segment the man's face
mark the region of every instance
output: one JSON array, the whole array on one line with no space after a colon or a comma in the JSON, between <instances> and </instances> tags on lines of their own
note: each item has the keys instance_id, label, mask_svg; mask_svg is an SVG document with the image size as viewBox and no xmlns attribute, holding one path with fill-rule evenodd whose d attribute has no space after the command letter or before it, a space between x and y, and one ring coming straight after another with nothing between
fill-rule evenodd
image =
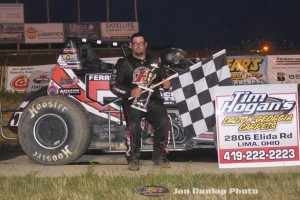
<instances>
[{"instance_id":1,"label":"man's face","mask_svg":"<svg viewBox=\"0 0 300 200\"><path fill-rule=\"evenodd\" d=\"M136 57L143 57L146 53L147 43L145 42L143 37L135 37L132 39L131 46L132 50L132 54Z\"/></svg>"}]
</instances>

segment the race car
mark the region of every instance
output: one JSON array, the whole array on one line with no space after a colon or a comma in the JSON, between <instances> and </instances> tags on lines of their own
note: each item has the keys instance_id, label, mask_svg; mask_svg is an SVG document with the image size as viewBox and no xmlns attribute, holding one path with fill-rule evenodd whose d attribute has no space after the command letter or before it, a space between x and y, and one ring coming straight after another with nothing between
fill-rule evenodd
<instances>
[{"instance_id":1,"label":"race car","mask_svg":"<svg viewBox=\"0 0 300 200\"><path fill-rule=\"evenodd\" d=\"M21 104L13 114L8 123L9 129L17 133L20 144L25 153L33 160L44 165L62 165L71 163L78 159L89 149L103 150L107 152L125 152L126 148L124 144L124 133L126 128L126 124L121 104L121 100L110 91L109 83L114 65L118 58L99 58L94 52L91 46L96 44L103 45L102 41L76 38L69 38L66 42L59 56L53 71L49 85L35 92ZM187 151L196 148L214 148L214 131L209 131L192 137L185 133L181 121L179 113L172 90L168 91L161 90L161 94L164 99L164 103L167 108L171 124L172 125L169 131L168 147L170 151ZM162 62L166 67L170 74L175 73L193 64L191 60L184 58L185 52L180 49L170 48L160 54ZM152 151L153 137L154 132L150 124L144 118L141 122L142 131L142 141L141 152ZM119 47L125 57L129 49L126 44L118 44L114 42L104 44ZM44 80L42 76L40 81Z\"/></svg>"}]
</instances>

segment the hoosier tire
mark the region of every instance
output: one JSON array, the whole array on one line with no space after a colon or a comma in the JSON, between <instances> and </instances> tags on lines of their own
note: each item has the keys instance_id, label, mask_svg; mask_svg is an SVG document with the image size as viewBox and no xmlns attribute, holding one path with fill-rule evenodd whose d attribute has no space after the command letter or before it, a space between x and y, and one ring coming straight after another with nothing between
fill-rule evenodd
<instances>
[{"instance_id":1,"label":"hoosier tire","mask_svg":"<svg viewBox=\"0 0 300 200\"><path fill-rule=\"evenodd\" d=\"M70 163L81 157L89 146L92 136L90 125L88 118L87 112L79 102L69 97L61 95L53 95L51 96L45 96L35 99L28 105L26 107L20 119L18 130L18 138L21 146L25 153L33 160L44 165L62 165Z\"/></svg>"}]
</instances>

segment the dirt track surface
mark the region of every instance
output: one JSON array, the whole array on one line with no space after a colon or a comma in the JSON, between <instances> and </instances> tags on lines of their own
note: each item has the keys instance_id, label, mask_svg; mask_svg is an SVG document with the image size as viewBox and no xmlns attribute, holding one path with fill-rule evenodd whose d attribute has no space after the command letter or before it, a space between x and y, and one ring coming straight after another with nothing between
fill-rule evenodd
<instances>
[{"instance_id":1,"label":"dirt track surface","mask_svg":"<svg viewBox=\"0 0 300 200\"><path fill-rule=\"evenodd\" d=\"M129 171L123 153L107 153L100 151L92 151L88 152L78 160L70 165L56 166L46 166L34 163L27 157L19 146L12 147L0 148L0 176L23 176L33 172L35 172L37 176L44 177L50 176L54 177L61 176L71 176L78 175L87 171L89 167L93 164L94 173L101 175L116 175L120 174L133 175L140 175L153 174L161 171L161 169L153 164L151 160L151 153L144 153L141 158L140 163L140 170L136 172ZM270 173L293 172L300 172L300 166L271 167L257 168L224 169L218 169L217 154L214 149L200 149L187 152L171 152L169 159L171 162L171 169L164 169L168 173L181 173L187 171L197 174L204 173L227 173L231 172L238 173L254 173L261 172Z\"/></svg>"}]
</instances>

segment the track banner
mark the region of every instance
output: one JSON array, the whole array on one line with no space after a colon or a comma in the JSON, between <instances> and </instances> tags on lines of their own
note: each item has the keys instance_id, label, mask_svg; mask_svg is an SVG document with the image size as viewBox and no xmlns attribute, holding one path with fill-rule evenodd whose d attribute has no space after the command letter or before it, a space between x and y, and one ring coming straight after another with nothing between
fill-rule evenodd
<instances>
[{"instance_id":1,"label":"track banner","mask_svg":"<svg viewBox=\"0 0 300 200\"><path fill-rule=\"evenodd\" d=\"M100 34L100 23L91 22L88 22L84 23L65 23L63 24L64 36L64 40L66 41L68 37L86 38L95 40L100 39L101 35Z\"/></svg>"},{"instance_id":2,"label":"track banner","mask_svg":"<svg viewBox=\"0 0 300 200\"><path fill-rule=\"evenodd\" d=\"M49 65L27 66L16 66L18 67L10 66L6 67L5 76L5 91L12 92L22 92L20 93L28 92L32 92L37 90L46 85L50 82L51 75L54 68L55 64L49 64Z\"/></svg>"},{"instance_id":3,"label":"track banner","mask_svg":"<svg viewBox=\"0 0 300 200\"><path fill-rule=\"evenodd\" d=\"M246 56L227 56L227 62L230 69L231 77L232 80L234 85L246 85L263 84L268 83L267 70L267 58L264 56L250 56L244 55Z\"/></svg>"},{"instance_id":4,"label":"track banner","mask_svg":"<svg viewBox=\"0 0 300 200\"><path fill-rule=\"evenodd\" d=\"M299 154L299 124L297 84L268 84L258 87L254 85L234 86L225 86L216 88L216 125L217 135L219 168L259 167L300 165Z\"/></svg>"},{"instance_id":5,"label":"track banner","mask_svg":"<svg viewBox=\"0 0 300 200\"><path fill-rule=\"evenodd\" d=\"M272 83L300 83L300 55L269 55L267 56L268 62L268 72L269 82Z\"/></svg>"},{"instance_id":6,"label":"track banner","mask_svg":"<svg viewBox=\"0 0 300 200\"><path fill-rule=\"evenodd\" d=\"M120 41L130 41L130 38L132 34L139 31L139 26L138 22L101 22L100 29L101 27L101 39L104 41L113 41L117 42Z\"/></svg>"},{"instance_id":7,"label":"track banner","mask_svg":"<svg viewBox=\"0 0 300 200\"><path fill-rule=\"evenodd\" d=\"M64 43L64 39L63 24L61 23L45 23L43 24L25 24L24 27L25 40L25 44L29 44L46 43Z\"/></svg>"},{"instance_id":8,"label":"track banner","mask_svg":"<svg viewBox=\"0 0 300 200\"><path fill-rule=\"evenodd\" d=\"M24 41L24 24L8 23L4 23L6 24L0 24L0 44L11 43L23 43Z\"/></svg>"},{"instance_id":9,"label":"track banner","mask_svg":"<svg viewBox=\"0 0 300 200\"><path fill-rule=\"evenodd\" d=\"M11 4L5 3L2 4L1 2L0 7L0 23L24 23L24 5L20 3L15 3Z\"/></svg>"}]
</instances>

